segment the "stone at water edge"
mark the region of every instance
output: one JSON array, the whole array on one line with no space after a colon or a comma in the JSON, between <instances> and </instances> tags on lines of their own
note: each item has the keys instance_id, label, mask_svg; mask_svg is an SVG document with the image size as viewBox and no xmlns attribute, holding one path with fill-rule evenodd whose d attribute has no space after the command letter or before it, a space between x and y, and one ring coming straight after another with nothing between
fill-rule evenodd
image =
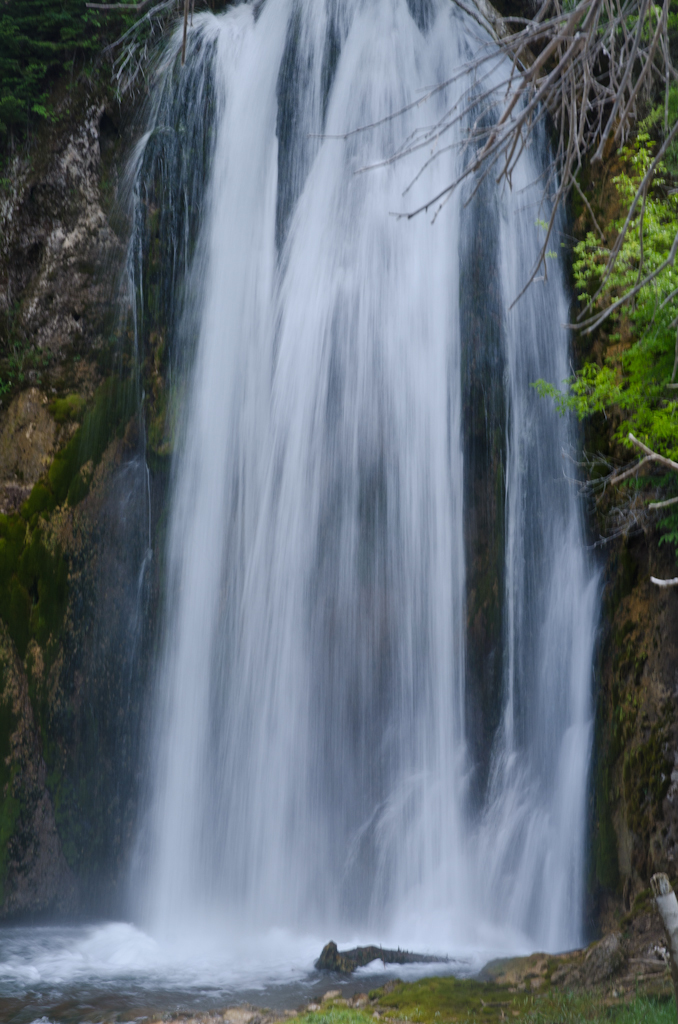
<instances>
[{"instance_id":1,"label":"stone at water edge","mask_svg":"<svg viewBox=\"0 0 678 1024\"><path fill-rule=\"evenodd\" d=\"M314 966L319 970L328 970L347 974L351 973L358 967L362 967L378 959L385 963L405 964L416 963L435 963L448 962L449 957L441 956L435 956L413 953L403 950L389 950L374 946L359 947L343 952L339 952L336 943L331 941L324 947L320 956Z\"/></svg>"}]
</instances>

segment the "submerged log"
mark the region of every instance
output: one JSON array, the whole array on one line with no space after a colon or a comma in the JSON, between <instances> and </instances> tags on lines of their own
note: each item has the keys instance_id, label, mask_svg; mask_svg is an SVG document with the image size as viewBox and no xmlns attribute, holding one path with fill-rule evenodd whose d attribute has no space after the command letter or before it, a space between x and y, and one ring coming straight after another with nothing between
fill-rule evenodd
<instances>
[{"instance_id":1,"label":"submerged log","mask_svg":"<svg viewBox=\"0 0 678 1024\"><path fill-rule=\"evenodd\" d=\"M365 966L375 960L380 959L385 964L439 963L448 961L447 957L426 955L414 953L403 950L389 950L374 946L357 947L340 953L335 942L329 942L323 949L319 959L315 962L315 967L320 970L328 970L346 974L352 973L356 968Z\"/></svg>"}]
</instances>

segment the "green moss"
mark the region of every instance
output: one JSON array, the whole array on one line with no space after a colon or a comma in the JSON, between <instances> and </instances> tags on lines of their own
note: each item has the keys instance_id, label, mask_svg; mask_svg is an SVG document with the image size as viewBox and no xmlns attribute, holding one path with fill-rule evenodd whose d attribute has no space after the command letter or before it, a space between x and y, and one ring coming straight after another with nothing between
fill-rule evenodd
<instances>
[{"instance_id":1,"label":"green moss","mask_svg":"<svg viewBox=\"0 0 678 1024\"><path fill-rule=\"evenodd\" d=\"M114 377L103 383L76 433L54 460L46 477L37 483L18 514L0 516L0 617L20 658L25 660L30 700L48 770L47 785L54 803L56 821L66 858L71 867L76 869L81 850L91 843L91 837L80 833L81 810L91 798L91 793L75 789L64 770L62 753L54 739L54 708L50 705L44 681L60 649L60 634L68 602L68 564L60 547L51 540L42 520L66 501L73 507L87 494L94 469L115 434L121 434L135 406L134 383ZM9 765L10 737L16 727L8 701L4 703L0 696L0 906L4 898L10 840L14 834L21 811L21 785L17 765ZM41 647L41 673L35 674L31 640ZM71 418L80 414L81 404L73 401L60 411ZM67 706L58 709L62 731L73 710Z\"/></svg>"},{"instance_id":2,"label":"green moss","mask_svg":"<svg viewBox=\"0 0 678 1024\"><path fill-rule=\"evenodd\" d=\"M86 400L83 396L76 393L72 393L63 398L56 399L47 407L58 424L81 419L86 404Z\"/></svg>"},{"instance_id":3,"label":"green moss","mask_svg":"<svg viewBox=\"0 0 678 1024\"><path fill-rule=\"evenodd\" d=\"M24 544L26 532L26 524L20 517L16 516L9 517L0 515L0 591L8 586L9 580L17 568ZM0 602L2 597L0 592Z\"/></svg>"},{"instance_id":4,"label":"green moss","mask_svg":"<svg viewBox=\"0 0 678 1024\"><path fill-rule=\"evenodd\" d=\"M47 514L53 510L56 504L54 496L51 490L44 481L39 481L33 488L28 498L21 508L21 515L26 521L30 521L35 516L43 513Z\"/></svg>"},{"instance_id":5,"label":"green moss","mask_svg":"<svg viewBox=\"0 0 678 1024\"><path fill-rule=\"evenodd\" d=\"M0 516L0 616L6 624L20 657L24 658L29 642L33 637L42 647L61 626L67 602L68 567L60 550L48 550L39 527L39 517L50 513L59 504L76 505L88 493L93 469L116 432L122 429L133 408L133 389L130 383L112 377L98 389L92 409L88 411L80 428L54 460L45 479L38 482L22 507L20 515Z\"/></svg>"},{"instance_id":6,"label":"green moss","mask_svg":"<svg viewBox=\"0 0 678 1024\"><path fill-rule=\"evenodd\" d=\"M598 764L596 794L596 817L594 839L595 877L597 883L604 889L613 892L619 890L620 880L617 839L612 817L612 810L610 798L610 765L601 759Z\"/></svg>"},{"instance_id":7,"label":"green moss","mask_svg":"<svg viewBox=\"0 0 678 1024\"><path fill-rule=\"evenodd\" d=\"M631 593L638 577L638 567L634 561L629 550L627 541L625 539L617 557L617 566L613 576L615 585L609 589L606 600L607 608L607 616L611 622L614 618L615 614L622 600Z\"/></svg>"},{"instance_id":8,"label":"green moss","mask_svg":"<svg viewBox=\"0 0 678 1024\"><path fill-rule=\"evenodd\" d=\"M372 1003L370 1011L376 1011L385 1018L434 1024L443 1024L447 1022L520 1021L526 1024L580 1024L585 1021L591 1024L675 1024L675 1002L669 995L650 998L637 994L630 1002L610 1005L609 993L554 989L548 985L533 992L513 992L492 982L439 977L425 979L409 984L398 982L370 992ZM347 1009L324 1011L300 1018L309 1024L359 1024L366 1014Z\"/></svg>"},{"instance_id":9,"label":"green moss","mask_svg":"<svg viewBox=\"0 0 678 1024\"><path fill-rule=\"evenodd\" d=\"M82 476L79 471L89 461L96 467L112 438L120 432L135 410L135 394L132 380L124 381L115 376L105 381L96 392L92 408L85 414L82 424L65 447L55 458L48 472L48 483L57 504L66 502L73 507L88 494L90 477Z\"/></svg>"},{"instance_id":10,"label":"green moss","mask_svg":"<svg viewBox=\"0 0 678 1024\"><path fill-rule=\"evenodd\" d=\"M68 566L59 547L53 553L45 545L40 531L36 530L33 534L29 545L25 548L20 561L18 573L19 578L33 598L30 620L30 634L43 647L51 634L59 630L65 613L67 598Z\"/></svg>"},{"instance_id":11,"label":"green moss","mask_svg":"<svg viewBox=\"0 0 678 1024\"><path fill-rule=\"evenodd\" d=\"M81 468L73 477L70 483L67 494L67 504L72 507L80 503L87 495L89 491L91 480L91 473L85 474Z\"/></svg>"},{"instance_id":12,"label":"green moss","mask_svg":"<svg viewBox=\"0 0 678 1024\"><path fill-rule=\"evenodd\" d=\"M159 393L154 403L148 429L148 444L153 453L160 456L168 454L171 450L171 440L168 429L168 415L166 395L164 391Z\"/></svg>"},{"instance_id":13,"label":"green moss","mask_svg":"<svg viewBox=\"0 0 678 1024\"><path fill-rule=\"evenodd\" d=\"M6 879L8 862L8 843L15 830L16 822L20 813L20 803L13 793L13 783L16 770L10 763L11 737L17 726L17 720L13 710L11 697L7 692L6 667L0 660L0 908L4 901L4 887Z\"/></svg>"},{"instance_id":14,"label":"green moss","mask_svg":"<svg viewBox=\"0 0 678 1024\"><path fill-rule=\"evenodd\" d=\"M16 826L21 810L21 804L18 798L13 794L13 778L4 786L4 793L0 791L0 908L4 902L5 892L4 892L7 875L9 851L9 841L15 832Z\"/></svg>"},{"instance_id":15,"label":"green moss","mask_svg":"<svg viewBox=\"0 0 678 1024\"><path fill-rule=\"evenodd\" d=\"M672 763L665 752L666 742L663 730L659 725L654 725L646 742L627 751L623 767L623 786L629 827L638 835L643 836L651 830L655 821L662 816L661 804L669 788Z\"/></svg>"},{"instance_id":16,"label":"green moss","mask_svg":"<svg viewBox=\"0 0 678 1024\"><path fill-rule=\"evenodd\" d=\"M60 627L66 608L68 571L67 565L60 550L51 551L46 547L39 527L29 532L22 516L3 517L0 527L0 562L0 616L7 626L11 638L21 658L25 656L30 639L35 638L41 645Z\"/></svg>"},{"instance_id":17,"label":"green moss","mask_svg":"<svg viewBox=\"0 0 678 1024\"><path fill-rule=\"evenodd\" d=\"M519 1009L525 1004L525 996L521 993L510 993L507 987L493 983L481 982L474 979L461 979L448 976L428 978L409 984L398 982L389 993L384 988L370 992L370 997L378 1000L379 1006L394 1014L401 1020L421 1022L425 1024L435 1024L463 1019L475 1019L479 1021L490 1021L499 1020L506 1009Z\"/></svg>"},{"instance_id":18,"label":"green moss","mask_svg":"<svg viewBox=\"0 0 678 1024\"><path fill-rule=\"evenodd\" d=\"M116 434L121 435L124 427L136 409L136 397L133 380L122 381L118 376L113 376L103 383L97 391L93 405L83 419L81 439L80 466L91 459L95 465L99 462L107 446Z\"/></svg>"},{"instance_id":19,"label":"green moss","mask_svg":"<svg viewBox=\"0 0 678 1024\"><path fill-rule=\"evenodd\" d=\"M82 439L80 428L62 451L55 457L48 472L48 482L57 504L63 504L66 499L71 482L81 463L79 457Z\"/></svg>"}]
</instances>

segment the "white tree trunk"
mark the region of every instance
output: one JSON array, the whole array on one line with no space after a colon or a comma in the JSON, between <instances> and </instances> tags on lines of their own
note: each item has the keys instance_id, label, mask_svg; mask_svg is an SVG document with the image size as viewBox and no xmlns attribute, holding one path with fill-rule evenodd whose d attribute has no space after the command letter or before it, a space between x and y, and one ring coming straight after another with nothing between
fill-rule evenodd
<instances>
[{"instance_id":1,"label":"white tree trunk","mask_svg":"<svg viewBox=\"0 0 678 1024\"><path fill-rule=\"evenodd\" d=\"M659 911L667 938L667 946L677 1008L678 1006L678 901L666 874L660 873L652 876L651 883L657 907Z\"/></svg>"}]
</instances>

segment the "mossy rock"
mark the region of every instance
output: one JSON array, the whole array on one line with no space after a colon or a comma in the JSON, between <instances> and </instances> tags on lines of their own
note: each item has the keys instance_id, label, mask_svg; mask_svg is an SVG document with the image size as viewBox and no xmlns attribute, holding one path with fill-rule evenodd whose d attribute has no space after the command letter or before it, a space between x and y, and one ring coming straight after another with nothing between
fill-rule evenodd
<instances>
[{"instance_id":1,"label":"mossy rock","mask_svg":"<svg viewBox=\"0 0 678 1024\"><path fill-rule=\"evenodd\" d=\"M669 789L672 766L672 759L667 755L665 731L654 725L646 742L628 751L625 756L623 770L623 785L629 826L636 834L641 836L650 831L654 822L661 817L661 804Z\"/></svg>"},{"instance_id":2,"label":"mossy rock","mask_svg":"<svg viewBox=\"0 0 678 1024\"><path fill-rule=\"evenodd\" d=\"M49 514L56 506L56 500L50 487L44 481L39 481L33 488L28 498L21 507L21 517L27 521L31 521L36 516Z\"/></svg>"},{"instance_id":3,"label":"mossy rock","mask_svg":"<svg viewBox=\"0 0 678 1024\"><path fill-rule=\"evenodd\" d=\"M81 468L90 461L96 467L112 438L121 431L134 412L136 405L135 389L132 380L123 381L115 375L104 382L96 393L92 408L85 414L82 424L62 451L56 456L48 473L48 482L57 504L67 503L72 506L78 504L89 492L89 480L80 475Z\"/></svg>"},{"instance_id":4,"label":"mossy rock","mask_svg":"<svg viewBox=\"0 0 678 1024\"><path fill-rule=\"evenodd\" d=\"M18 515L0 516L0 617L6 623L12 640L21 658L25 657L30 640L34 639L42 646L60 630L64 618L68 594L68 566L60 549L50 550L39 524L59 505L75 506L88 494L94 470L113 437L121 432L135 409L135 391L133 382L114 376L104 382L96 393L92 407L85 414L82 424L64 448L54 459L46 477L36 483ZM60 401L66 404L59 407L64 415L75 416L83 410L80 396L72 395Z\"/></svg>"},{"instance_id":5,"label":"mossy rock","mask_svg":"<svg viewBox=\"0 0 678 1024\"><path fill-rule=\"evenodd\" d=\"M517 1007L525 997L510 992L507 986L470 979L461 979L449 976L424 979L408 984L399 981L370 992L370 998L378 1001L379 1007L401 1020L431 1024L468 1019L491 1021L503 1019L505 1011Z\"/></svg>"},{"instance_id":6,"label":"mossy rock","mask_svg":"<svg viewBox=\"0 0 678 1024\"><path fill-rule=\"evenodd\" d=\"M86 405L86 399L82 395L75 393L71 393L62 398L55 399L48 407L49 411L57 423L63 423L75 421L81 419Z\"/></svg>"}]
</instances>

